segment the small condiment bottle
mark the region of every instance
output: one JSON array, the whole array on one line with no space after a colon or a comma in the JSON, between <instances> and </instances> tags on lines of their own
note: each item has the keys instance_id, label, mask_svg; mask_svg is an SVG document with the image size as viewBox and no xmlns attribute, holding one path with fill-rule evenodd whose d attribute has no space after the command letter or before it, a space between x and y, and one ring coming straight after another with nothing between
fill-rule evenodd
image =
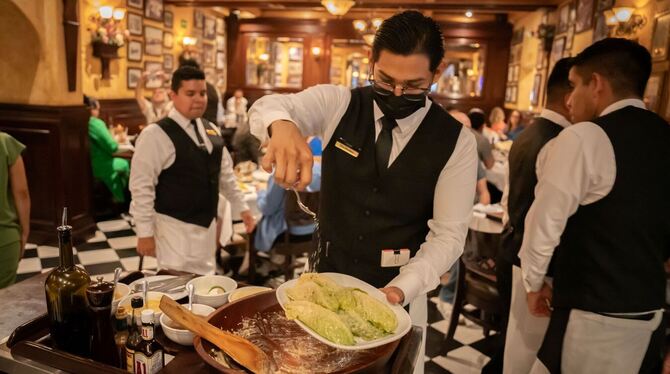
<instances>
[{"instance_id":1,"label":"small condiment bottle","mask_svg":"<svg viewBox=\"0 0 670 374\"><path fill-rule=\"evenodd\" d=\"M87 287L86 292L88 307L88 312L91 325L90 350L92 359L117 367L119 366L119 362L114 337L114 332L111 319L112 302L114 294L114 283L103 281L103 277L98 277L97 282L92 284Z\"/></svg>"},{"instance_id":2,"label":"small condiment bottle","mask_svg":"<svg viewBox=\"0 0 670 374\"><path fill-rule=\"evenodd\" d=\"M119 358L119 367L126 370L126 362L125 347L129 333L128 330L128 314L125 307L118 307L118 308L115 314L115 334L114 338L117 350L117 354Z\"/></svg>"},{"instance_id":3,"label":"small condiment bottle","mask_svg":"<svg viewBox=\"0 0 670 374\"><path fill-rule=\"evenodd\" d=\"M141 332L142 341L137 347L134 354L134 365L136 373L149 374L154 374L161 370L164 366L164 351L162 345L154 338L154 311L151 309L142 310L141 318L142 322L142 334Z\"/></svg>"},{"instance_id":4,"label":"small condiment bottle","mask_svg":"<svg viewBox=\"0 0 670 374\"><path fill-rule=\"evenodd\" d=\"M137 347L141 340L141 335L138 326L138 321L136 318L136 311L142 308L144 304L141 296L134 296L131 300L132 313L131 316L131 323L129 327L129 335L127 339L125 347L126 357L126 370L131 373L135 373L134 366L134 354Z\"/></svg>"}]
</instances>

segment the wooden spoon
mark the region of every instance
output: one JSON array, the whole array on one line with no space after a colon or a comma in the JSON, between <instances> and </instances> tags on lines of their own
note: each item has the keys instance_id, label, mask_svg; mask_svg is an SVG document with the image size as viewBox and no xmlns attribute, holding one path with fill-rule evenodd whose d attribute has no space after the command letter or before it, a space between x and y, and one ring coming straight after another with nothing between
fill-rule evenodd
<instances>
[{"instance_id":1,"label":"wooden spoon","mask_svg":"<svg viewBox=\"0 0 670 374\"><path fill-rule=\"evenodd\" d=\"M194 314L169 297L163 296L160 302L160 309L173 320L177 322L193 333L209 341L220 349L238 363L254 373L262 374L271 373L274 367L273 363L269 357L258 347L246 339L236 335L223 331L207 322L204 318Z\"/></svg>"}]
</instances>

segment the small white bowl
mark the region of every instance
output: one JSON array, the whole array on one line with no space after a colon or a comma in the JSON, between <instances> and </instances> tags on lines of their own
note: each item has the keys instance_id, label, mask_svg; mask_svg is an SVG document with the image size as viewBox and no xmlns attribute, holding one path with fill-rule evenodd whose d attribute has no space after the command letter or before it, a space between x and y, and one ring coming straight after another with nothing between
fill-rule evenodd
<instances>
[{"instance_id":1,"label":"small white bowl","mask_svg":"<svg viewBox=\"0 0 670 374\"><path fill-rule=\"evenodd\" d=\"M231 292L228 296L228 302L233 302L242 298L266 291L273 290L269 287L255 286L248 286L246 287L239 288Z\"/></svg>"},{"instance_id":2,"label":"small white bowl","mask_svg":"<svg viewBox=\"0 0 670 374\"><path fill-rule=\"evenodd\" d=\"M227 298L229 293L237 288L237 282L231 278L225 276L215 275L205 275L191 280L186 284L192 284L194 288L194 303L203 304L216 308L220 307L227 302ZM225 291L225 292L219 294L211 295L208 294L209 290L216 286L222 287Z\"/></svg>"},{"instance_id":3,"label":"small white bowl","mask_svg":"<svg viewBox=\"0 0 670 374\"><path fill-rule=\"evenodd\" d=\"M148 291L147 296L149 300L149 304L148 307L154 311L154 324L158 321L162 313L159 306L162 296L166 296L170 298L174 299L171 295L160 292ZM137 296L143 296L142 291L137 293L131 294L125 297L119 301L118 306L123 306L128 313L132 313L131 301L132 297ZM147 309L147 303L145 299L143 308L141 310ZM139 315L142 312L138 312Z\"/></svg>"},{"instance_id":4,"label":"small white bowl","mask_svg":"<svg viewBox=\"0 0 670 374\"><path fill-rule=\"evenodd\" d=\"M114 296L112 304L112 313L115 313L119 304L120 301L124 298L129 295L131 291L129 286L123 283L117 282L114 293Z\"/></svg>"},{"instance_id":5,"label":"small white bowl","mask_svg":"<svg viewBox=\"0 0 670 374\"><path fill-rule=\"evenodd\" d=\"M178 329L170 326L169 323L173 321L166 314L162 314L160 318L160 324L165 335L173 342L183 345L193 345L194 334L190 331L185 329ZM210 306L202 304L193 304L192 312L202 316L205 318L216 310Z\"/></svg>"}]
</instances>

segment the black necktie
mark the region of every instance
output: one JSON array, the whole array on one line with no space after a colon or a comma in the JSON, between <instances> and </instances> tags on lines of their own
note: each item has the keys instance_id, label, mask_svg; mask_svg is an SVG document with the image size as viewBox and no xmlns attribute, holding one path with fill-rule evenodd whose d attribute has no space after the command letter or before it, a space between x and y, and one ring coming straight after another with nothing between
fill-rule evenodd
<instances>
[{"instance_id":1,"label":"black necktie","mask_svg":"<svg viewBox=\"0 0 670 374\"><path fill-rule=\"evenodd\" d=\"M193 125L196 136L198 143L198 147L203 150L206 150L206 146L200 133L198 128L197 121L194 119L192 119L190 123Z\"/></svg>"},{"instance_id":2,"label":"black necktie","mask_svg":"<svg viewBox=\"0 0 670 374\"><path fill-rule=\"evenodd\" d=\"M376 142L376 158L379 175L381 175L387 170L393 141L392 136L392 129L397 126L397 122L389 117L385 116L381 118L382 128Z\"/></svg>"}]
</instances>

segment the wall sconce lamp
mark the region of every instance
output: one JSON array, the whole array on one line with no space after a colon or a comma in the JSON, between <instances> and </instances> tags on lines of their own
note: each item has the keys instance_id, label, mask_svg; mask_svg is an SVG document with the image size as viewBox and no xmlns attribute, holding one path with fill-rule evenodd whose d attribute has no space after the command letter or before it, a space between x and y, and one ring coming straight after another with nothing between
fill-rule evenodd
<instances>
[{"instance_id":1,"label":"wall sconce lamp","mask_svg":"<svg viewBox=\"0 0 670 374\"><path fill-rule=\"evenodd\" d=\"M114 8L111 6L103 6L99 8L99 15L101 19L105 20L109 20L113 18L114 20L119 21L123 19L125 15L126 10L122 8Z\"/></svg>"},{"instance_id":2,"label":"wall sconce lamp","mask_svg":"<svg viewBox=\"0 0 670 374\"><path fill-rule=\"evenodd\" d=\"M320 47L316 46L315 46L311 48L311 52L315 59L318 60L320 59L322 51Z\"/></svg>"},{"instance_id":3,"label":"wall sconce lamp","mask_svg":"<svg viewBox=\"0 0 670 374\"><path fill-rule=\"evenodd\" d=\"M121 28L121 22L125 16L126 10L123 8L115 8L111 6L100 6L97 13L90 15L91 26L87 29L91 31L92 56L100 58L101 62L101 67L102 79L110 79L110 75L109 66L110 60L118 58L117 50L123 45L128 35L128 31Z\"/></svg>"},{"instance_id":4,"label":"wall sconce lamp","mask_svg":"<svg viewBox=\"0 0 670 374\"><path fill-rule=\"evenodd\" d=\"M635 13L635 9L630 7L617 7L604 11L604 15L606 20L606 24L613 29L616 36L632 36L639 30L646 25L647 21L646 17Z\"/></svg>"}]
</instances>

